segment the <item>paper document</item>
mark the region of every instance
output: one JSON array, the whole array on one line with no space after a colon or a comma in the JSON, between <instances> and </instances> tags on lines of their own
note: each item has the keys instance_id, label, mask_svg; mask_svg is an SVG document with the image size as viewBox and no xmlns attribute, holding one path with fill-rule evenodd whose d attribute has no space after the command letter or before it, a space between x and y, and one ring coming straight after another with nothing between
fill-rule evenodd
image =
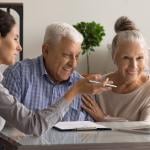
<instances>
[{"instance_id":1,"label":"paper document","mask_svg":"<svg viewBox=\"0 0 150 150\"><path fill-rule=\"evenodd\" d=\"M84 130L82 131L87 130L111 130L111 128L106 127L102 125L100 125L90 121L69 121L65 122L59 122L53 127L55 128L62 131L77 130L77 131L79 130L81 131Z\"/></svg>"},{"instance_id":2,"label":"paper document","mask_svg":"<svg viewBox=\"0 0 150 150\"><path fill-rule=\"evenodd\" d=\"M144 126L146 127L141 127L131 128L117 129L117 130L126 132L139 133L146 134L150 134L150 126Z\"/></svg>"}]
</instances>

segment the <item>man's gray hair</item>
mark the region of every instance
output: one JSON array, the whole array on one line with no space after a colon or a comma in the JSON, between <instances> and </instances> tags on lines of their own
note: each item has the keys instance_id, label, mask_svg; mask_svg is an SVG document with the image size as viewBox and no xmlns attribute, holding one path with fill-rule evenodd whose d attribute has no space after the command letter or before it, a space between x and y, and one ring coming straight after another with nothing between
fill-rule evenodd
<instances>
[{"instance_id":1,"label":"man's gray hair","mask_svg":"<svg viewBox=\"0 0 150 150\"><path fill-rule=\"evenodd\" d=\"M46 44L44 43L49 43L56 44L61 41L62 38L65 37L71 40L76 43L82 43L83 41L83 37L81 33L76 30L73 26L66 23L53 23L49 25L46 29L43 43Z\"/></svg>"}]
</instances>

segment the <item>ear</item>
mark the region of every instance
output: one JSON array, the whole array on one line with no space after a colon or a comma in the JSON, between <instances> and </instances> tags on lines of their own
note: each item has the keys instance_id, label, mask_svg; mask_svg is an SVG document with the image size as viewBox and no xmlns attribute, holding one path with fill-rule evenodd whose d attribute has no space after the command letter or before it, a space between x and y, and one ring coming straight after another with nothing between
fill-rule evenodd
<instances>
[{"instance_id":1,"label":"ear","mask_svg":"<svg viewBox=\"0 0 150 150\"><path fill-rule=\"evenodd\" d=\"M42 52L43 56L44 56L48 55L48 51L49 45L47 44L43 44L42 47Z\"/></svg>"}]
</instances>

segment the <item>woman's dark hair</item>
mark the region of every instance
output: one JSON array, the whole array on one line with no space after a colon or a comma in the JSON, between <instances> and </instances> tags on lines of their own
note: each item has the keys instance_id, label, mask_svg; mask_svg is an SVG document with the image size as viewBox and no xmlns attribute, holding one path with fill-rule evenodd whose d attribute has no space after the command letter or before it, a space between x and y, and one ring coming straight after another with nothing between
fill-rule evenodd
<instances>
[{"instance_id":1,"label":"woman's dark hair","mask_svg":"<svg viewBox=\"0 0 150 150\"><path fill-rule=\"evenodd\" d=\"M3 38L4 37L10 32L12 28L16 23L13 17L13 16L6 12L0 9L0 34Z\"/></svg>"}]
</instances>

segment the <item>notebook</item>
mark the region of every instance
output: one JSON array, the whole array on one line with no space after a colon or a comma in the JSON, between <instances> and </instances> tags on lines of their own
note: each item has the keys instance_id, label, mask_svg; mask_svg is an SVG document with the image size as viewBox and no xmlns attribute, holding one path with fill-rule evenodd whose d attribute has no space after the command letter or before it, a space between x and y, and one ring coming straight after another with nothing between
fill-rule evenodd
<instances>
[{"instance_id":1,"label":"notebook","mask_svg":"<svg viewBox=\"0 0 150 150\"><path fill-rule=\"evenodd\" d=\"M72 130L77 131L82 131L97 130L111 130L111 128L105 126L89 121L67 121L63 122L59 122L53 127L56 129L62 131L74 131Z\"/></svg>"}]
</instances>

